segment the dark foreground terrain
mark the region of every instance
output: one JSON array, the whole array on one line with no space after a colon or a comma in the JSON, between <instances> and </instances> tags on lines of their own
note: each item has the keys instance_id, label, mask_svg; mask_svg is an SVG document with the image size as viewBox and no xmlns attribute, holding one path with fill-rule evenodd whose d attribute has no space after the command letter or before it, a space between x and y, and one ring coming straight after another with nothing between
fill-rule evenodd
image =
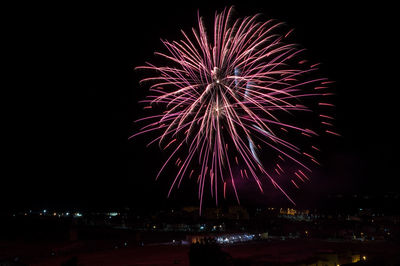
<instances>
[{"instance_id":1,"label":"dark foreground terrain","mask_svg":"<svg viewBox=\"0 0 400 266\"><path fill-rule=\"evenodd\" d=\"M26 243L16 242L0 243L1 254L4 261L8 258L8 265L30 265L34 266L69 265L93 266L110 265L118 266L141 265L190 265L189 255L190 245L184 245L171 243L159 244L151 244L142 246L116 245L110 248L113 243L102 241L76 241L67 243L48 242L38 243ZM229 265L315 265L318 261L324 265L333 265L356 262L365 264L379 261L377 265L399 265L399 255L400 245L383 241L377 242L332 241L312 240L288 240L286 241L262 241L220 246L220 252L227 255L228 259L223 261ZM11 264L11 261L19 261L20 264ZM214 253L207 256L215 256Z\"/></svg>"}]
</instances>

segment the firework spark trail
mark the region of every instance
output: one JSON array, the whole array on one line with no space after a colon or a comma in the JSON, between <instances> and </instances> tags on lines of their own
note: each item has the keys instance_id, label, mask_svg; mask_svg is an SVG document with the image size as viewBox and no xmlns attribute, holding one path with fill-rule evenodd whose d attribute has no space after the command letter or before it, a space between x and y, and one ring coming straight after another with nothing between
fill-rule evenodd
<instances>
[{"instance_id":1,"label":"firework spark trail","mask_svg":"<svg viewBox=\"0 0 400 266\"><path fill-rule=\"evenodd\" d=\"M316 132L280 118L282 111L292 117L295 112L314 112L311 106L307 106L303 102L310 98L323 97L330 95L324 91L331 82L324 78L308 78L318 69L319 63L307 67L307 61L297 57L304 51L293 44L287 43L286 39L293 30L282 34L274 33L284 24L272 20L262 23L258 21L259 15L238 19L231 23L233 8L215 14L214 23L213 40L209 39L203 20L198 14L198 30L192 29L192 38L182 30L183 39L176 41L161 40L167 51L154 53L168 62L165 66L156 66L151 63L135 68L154 72L153 76L142 79L140 83L149 83L151 95L141 102L147 104L146 109L162 112L137 120L137 122L151 121L132 137L148 132L159 131L160 135L151 141L148 145L157 142L162 150L173 150L156 177L158 178L169 162L179 154L185 157L176 161L179 169L168 192L169 197L174 187L178 187L189 170L191 178L194 172L198 172L198 197L200 201L200 214L206 182L210 184L211 194L218 205L218 187L223 186L223 194L226 199L226 187L230 184L239 203L239 198L237 190L234 161L242 167L241 173L244 179L251 177L262 192L262 180L268 180L290 200L294 203L274 177L275 172L280 175L285 173L281 165L270 171L265 168L259 155L262 143L283 162L285 157L299 166L289 179L295 187L300 187L291 177L295 176L302 181L310 179L301 170L312 172L307 165L311 161L318 163L311 153L316 151L315 145L307 153L277 132L278 129L284 132L292 132L309 137L318 136ZM329 126L334 118L324 113L319 116L322 125ZM324 99L316 101L316 105L321 108L334 107ZM340 135L329 128L322 131L332 135Z\"/></svg>"}]
</instances>

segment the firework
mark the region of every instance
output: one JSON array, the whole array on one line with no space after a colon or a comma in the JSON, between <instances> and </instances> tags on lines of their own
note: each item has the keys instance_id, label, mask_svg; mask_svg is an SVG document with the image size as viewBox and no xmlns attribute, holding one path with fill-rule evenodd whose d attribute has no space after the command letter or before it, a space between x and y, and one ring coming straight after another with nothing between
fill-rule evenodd
<instances>
[{"instance_id":1,"label":"firework","mask_svg":"<svg viewBox=\"0 0 400 266\"><path fill-rule=\"evenodd\" d=\"M167 51L154 53L165 62L159 66L150 63L136 68L152 74L140 81L148 85L150 93L143 102L154 113L136 121L147 122L134 136L153 131L159 132L158 136L148 144L158 143L162 150L170 151L170 155L158 173L157 179L168 164L176 163L177 173L171 184L168 196L175 187L179 187L185 177L197 180L200 205L202 205L205 188L209 186L211 194L218 205L219 189L225 198L228 189L232 189L239 203L237 180L242 179L254 182L262 192L264 183L270 183L294 203L282 187L280 180L284 177L296 188L309 179L312 163L318 164L316 157L320 149L301 138L310 139L321 134L305 126L313 123L302 123L303 114L310 114L326 127L325 133L338 134L331 129L333 117L324 113L315 116L315 113L333 107L326 99L331 94L326 91L330 82L324 78L315 78L318 64L311 64L302 58L303 49L288 41L291 30L278 33L285 24L271 20L260 23L258 15L232 20L233 9L229 8L215 15L213 33L208 35L202 18L198 14L198 29L193 28L191 35L182 31L182 40L172 41L161 40ZM291 166L289 170L285 168L289 161Z\"/></svg>"}]
</instances>

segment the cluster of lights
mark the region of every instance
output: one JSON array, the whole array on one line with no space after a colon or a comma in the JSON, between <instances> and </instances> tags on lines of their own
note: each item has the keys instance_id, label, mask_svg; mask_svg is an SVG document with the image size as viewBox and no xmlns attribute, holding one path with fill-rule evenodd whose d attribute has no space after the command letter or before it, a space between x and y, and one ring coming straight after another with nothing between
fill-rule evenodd
<instances>
[{"instance_id":1,"label":"cluster of lights","mask_svg":"<svg viewBox=\"0 0 400 266\"><path fill-rule=\"evenodd\" d=\"M218 229L222 229L223 227L223 225L219 224L221 225L213 225L211 228L210 226L211 230L212 231L216 231ZM202 226L201 224L199 228L200 230L204 230L206 229L206 225L202 224Z\"/></svg>"},{"instance_id":2,"label":"cluster of lights","mask_svg":"<svg viewBox=\"0 0 400 266\"><path fill-rule=\"evenodd\" d=\"M245 242L253 240L255 236L254 234L243 234L239 235L235 235L221 236L216 238L216 241L220 244L231 244L241 242Z\"/></svg>"},{"instance_id":3,"label":"cluster of lights","mask_svg":"<svg viewBox=\"0 0 400 266\"><path fill-rule=\"evenodd\" d=\"M52 216L57 217L55 216L62 217L66 217L70 216L77 217L82 217L83 215L82 213L78 212L73 213L67 212L50 212L46 209L44 209L38 212L30 210L28 212L24 212L23 215L26 216L31 215L48 216ZM13 216L16 216L16 214L13 214Z\"/></svg>"},{"instance_id":4,"label":"cluster of lights","mask_svg":"<svg viewBox=\"0 0 400 266\"><path fill-rule=\"evenodd\" d=\"M21 215L27 216L30 215L48 216L61 217L72 217L76 218L83 217L83 214L80 212L68 212L70 211L64 212L53 212L46 209L41 209L43 210L35 211L30 210L22 213ZM109 212L105 213L102 213L106 215L110 218L114 217L119 216L122 214L118 212ZM13 215L14 217L18 214L14 213Z\"/></svg>"}]
</instances>

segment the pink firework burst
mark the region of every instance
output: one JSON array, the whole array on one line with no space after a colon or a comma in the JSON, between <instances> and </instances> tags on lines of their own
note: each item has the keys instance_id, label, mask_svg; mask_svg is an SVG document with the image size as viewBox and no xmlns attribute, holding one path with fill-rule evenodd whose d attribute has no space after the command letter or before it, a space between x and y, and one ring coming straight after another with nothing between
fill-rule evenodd
<instances>
[{"instance_id":1,"label":"pink firework burst","mask_svg":"<svg viewBox=\"0 0 400 266\"><path fill-rule=\"evenodd\" d=\"M232 20L232 7L215 15L213 34L208 35L202 18L198 15L198 29L193 29L191 34L182 33L182 39L178 41L162 41L167 52L156 52L166 63L160 67L150 63L136 68L153 74L141 80L141 83L148 83L150 94L143 102L154 113L137 121L148 122L134 136L153 131L159 131L159 135L148 144L158 143L162 150L169 150L170 154L157 176L157 179L167 165L175 163L178 169L169 191L168 196L175 187L179 187L184 177L197 178L200 206L202 205L205 188L209 186L212 195L218 205L218 190L226 197L226 190L231 188L238 202L237 179L244 179L255 183L262 192L264 183L270 183L294 203L282 187L282 176L296 188L308 180L311 169L308 164L319 164L316 158L320 148L310 144L308 140L320 134L308 127L316 124L309 122L311 116L322 126L328 127L324 132L337 135L331 128L333 117L324 112L318 115L314 115L321 110L327 110L333 106L325 100L330 94L326 90L330 82L324 78L314 78L319 64L310 64L301 57L303 50L293 43L288 42L288 37L292 30L279 33L283 24L272 20L260 23L258 15ZM306 117L300 114L312 114Z\"/></svg>"}]
</instances>

